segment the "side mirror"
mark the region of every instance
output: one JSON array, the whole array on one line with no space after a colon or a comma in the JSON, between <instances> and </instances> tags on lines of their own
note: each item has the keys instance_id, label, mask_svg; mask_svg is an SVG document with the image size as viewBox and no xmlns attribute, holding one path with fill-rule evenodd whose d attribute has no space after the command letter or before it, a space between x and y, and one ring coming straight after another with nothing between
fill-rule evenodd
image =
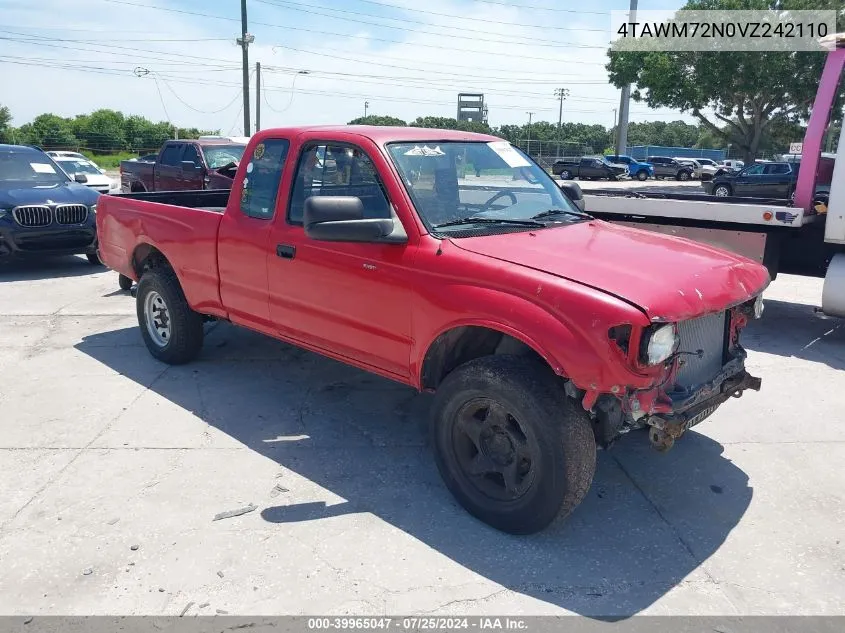
<instances>
[{"instance_id":1,"label":"side mirror","mask_svg":"<svg viewBox=\"0 0 845 633\"><path fill-rule=\"evenodd\" d=\"M181 161L181 167L183 172L189 172L198 170L202 169L202 166L191 161Z\"/></svg>"},{"instance_id":2,"label":"side mirror","mask_svg":"<svg viewBox=\"0 0 845 633\"><path fill-rule=\"evenodd\" d=\"M75 182L80 184L84 184L88 182L87 176L85 174L81 173L76 173L74 176L74 180Z\"/></svg>"},{"instance_id":3,"label":"side mirror","mask_svg":"<svg viewBox=\"0 0 845 633\"><path fill-rule=\"evenodd\" d=\"M396 231L394 219L365 219L363 203L360 198L349 196L310 196L304 203L303 222L305 233L309 238L322 241L355 242L403 242L407 239L403 231Z\"/></svg>"},{"instance_id":4,"label":"side mirror","mask_svg":"<svg viewBox=\"0 0 845 633\"><path fill-rule=\"evenodd\" d=\"M579 210L584 211L585 209L585 202L581 187L575 182L562 182L558 185L564 194Z\"/></svg>"}]
</instances>

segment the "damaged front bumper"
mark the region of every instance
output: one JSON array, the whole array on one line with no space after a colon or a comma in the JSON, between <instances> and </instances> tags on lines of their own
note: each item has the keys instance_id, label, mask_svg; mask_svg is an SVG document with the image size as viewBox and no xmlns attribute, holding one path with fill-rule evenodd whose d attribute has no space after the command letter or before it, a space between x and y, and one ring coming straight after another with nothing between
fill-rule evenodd
<instances>
[{"instance_id":1,"label":"damaged front bumper","mask_svg":"<svg viewBox=\"0 0 845 633\"><path fill-rule=\"evenodd\" d=\"M688 429L702 421L716 410L719 406L732 397L739 398L746 389L759 391L761 387L761 379L753 376L746 371L741 361L737 360L725 367L715 379L700 388L694 395L679 402L673 400L671 412L657 415L645 416L645 422L649 427L649 439L655 448L662 451L669 450L674 444L675 440L681 437Z\"/></svg>"},{"instance_id":2,"label":"damaged front bumper","mask_svg":"<svg viewBox=\"0 0 845 633\"><path fill-rule=\"evenodd\" d=\"M655 448L662 451L668 450L686 431L711 415L718 407L731 398L738 398L748 389L759 391L761 387L761 379L750 375L745 368L745 352L740 349L735 350L735 356L721 368L718 374L707 382L689 390L667 392L661 387L644 390L634 390L620 398L600 397L594 411L595 436L599 444L606 448L613 444L620 436L632 430L648 427L650 440Z\"/></svg>"}]
</instances>

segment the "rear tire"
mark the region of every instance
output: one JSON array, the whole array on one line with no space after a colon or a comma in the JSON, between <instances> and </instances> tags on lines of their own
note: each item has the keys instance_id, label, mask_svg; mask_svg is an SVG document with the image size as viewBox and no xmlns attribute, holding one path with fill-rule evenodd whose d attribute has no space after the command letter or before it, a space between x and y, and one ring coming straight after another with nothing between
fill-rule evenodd
<instances>
[{"instance_id":1,"label":"rear tire","mask_svg":"<svg viewBox=\"0 0 845 633\"><path fill-rule=\"evenodd\" d=\"M568 170L562 170L560 174L560 178L563 180L568 180L572 178L571 172Z\"/></svg>"},{"instance_id":2,"label":"rear tire","mask_svg":"<svg viewBox=\"0 0 845 633\"><path fill-rule=\"evenodd\" d=\"M196 358L202 347L204 335L203 326L203 316L190 308L175 273L169 268L159 267L145 271L138 284L136 304L137 315L143 339L151 355L163 362L173 365L184 364Z\"/></svg>"},{"instance_id":3,"label":"rear tire","mask_svg":"<svg viewBox=\"0 0 845 633\"><path fill-rule=\"evenodd\" d=\"M731 196L731 190L730 186L721 184L715 187L713 191L713 195L720 197L727 197Z\"/></svg>"},{"instance_id":4,"label":"rear tire","mask_svg":"<svg viewBox=\"0 0 845 633\"><path fill-rule=\"evenodd\" d=\"M133 283L134 283L132 279L122 274L119 274L118 282L121 289L125 291L131 290Z\"/></svg>"},{"instance_id":5,"label":"rear tire","mask_svg":"<svg viewBox=\"0 0 845 633\"><path fill-rule=\"evenodd\" d=\"M516 356L496 355L472 360L452 371L438 387L432 408L431 437L438 469L448 489L470 514L497 529L512 534L529 534L542 530L557 518L565 518L580 504L590 487L595 470L596 444L589 420L564 393L560 380L549 368L534 359Z\"/></svg>"}]
</instances>

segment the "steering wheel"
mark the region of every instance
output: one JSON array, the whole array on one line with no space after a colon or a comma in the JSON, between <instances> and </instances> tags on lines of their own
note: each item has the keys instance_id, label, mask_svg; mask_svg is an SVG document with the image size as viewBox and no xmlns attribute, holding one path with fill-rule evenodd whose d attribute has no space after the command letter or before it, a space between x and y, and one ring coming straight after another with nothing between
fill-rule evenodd
<instances>
[{"instance_id":1,"label":"steering wheel","mask_svg":"<svg viewBox=\"0 0 845 633\"><path fill-rule=\"evenodd\" d=\"M488 211L489 209L495 201L502 197L507 196L511 199L511 205L517 204L517 199L515 195L512 191L508 190L503 190L496 194L485 203L480 211L482 213Z\"/></svg>"}]
</instances>

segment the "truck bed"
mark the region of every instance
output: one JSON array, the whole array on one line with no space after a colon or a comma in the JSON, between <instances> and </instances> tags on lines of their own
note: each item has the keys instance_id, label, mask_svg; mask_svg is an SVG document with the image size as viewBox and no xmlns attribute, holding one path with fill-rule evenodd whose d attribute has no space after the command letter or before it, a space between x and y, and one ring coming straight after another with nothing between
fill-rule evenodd
<instances>
[{"instance_id":1,"label":"truck bed","mask_svg":"<svg viewBox=\"0 0 845 633\"><path fill-rule=\"evenodd\" d=\"M228 200L229 191L188 191L106 195L100 196L97 212L101 256L109 267L133 279L138 280L137 262L154 248L161 252L173 266L182 281L188 302L197 309L209 314L221 314L217 252L217 237L222 214Z\"/></svg>"}]
</instances>

